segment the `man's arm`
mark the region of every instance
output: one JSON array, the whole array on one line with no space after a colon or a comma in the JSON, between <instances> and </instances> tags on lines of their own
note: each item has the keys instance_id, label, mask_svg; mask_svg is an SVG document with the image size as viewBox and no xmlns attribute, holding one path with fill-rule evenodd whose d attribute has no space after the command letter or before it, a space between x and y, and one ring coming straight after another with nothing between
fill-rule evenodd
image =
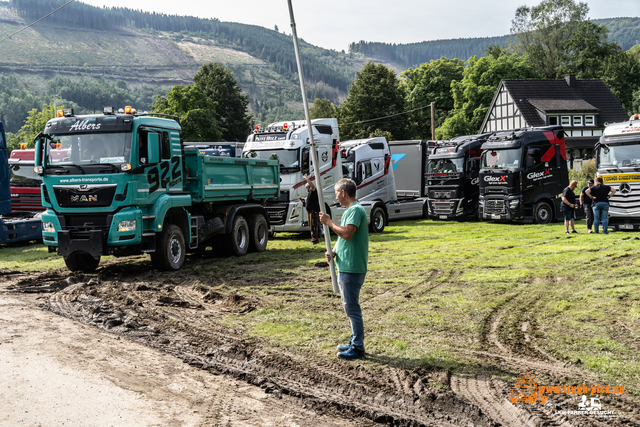
<instances>
[{"instance_id":1,"label":"man's arm","mask_svg":"<svg viewBox=\"0 0 640 427\"><path fill-rule=\"evenodd\" d=\"M315 191L316 188L315 187L314 183L308 178L306 174L305 173L304 178L308 185L309 183L310 189L311 191Z\"/></svg>"},{"instance_id":2,"label":"man's arm","mask_svg":"<svg viewBox=\"0 0 640 427\"><path fill-rule=\"evenodd\" d=\"M319 216L320 222L325 225L326 225L340 237L347 241L351 239L358 228L352 224L348 224L345 226L341 226L332 221L329 215L321 213L320 211Z\"/></svg>"}]
</instances>

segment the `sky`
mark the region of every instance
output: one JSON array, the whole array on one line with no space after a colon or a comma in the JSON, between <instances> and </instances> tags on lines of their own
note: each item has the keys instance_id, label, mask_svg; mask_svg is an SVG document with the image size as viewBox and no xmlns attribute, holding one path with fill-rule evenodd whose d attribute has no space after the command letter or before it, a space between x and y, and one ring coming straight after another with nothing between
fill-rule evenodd
<instances>
[{"instance_id":1,"label":"sky","mask_svg":"<svg viewBox=\"0 0 640 427\"><path fill-rule=\"evenodd\" d=\"M293 8L298 37L316 46L346 52L350 43L362 40L389 43L412 43L432 40L500 36L509 34L511 23L517 8L522 5L533 6L540 4L539 0L338 0L291 0ZM272 29L277 25L279 31L291 34L289 9L287 0L110 0L76 0L93 6L124 7L138 10L176 15L194 16L261 26ZM584 0L590 8L589 18L640 17L640 0Z\"/></svg>"}]
</instances>

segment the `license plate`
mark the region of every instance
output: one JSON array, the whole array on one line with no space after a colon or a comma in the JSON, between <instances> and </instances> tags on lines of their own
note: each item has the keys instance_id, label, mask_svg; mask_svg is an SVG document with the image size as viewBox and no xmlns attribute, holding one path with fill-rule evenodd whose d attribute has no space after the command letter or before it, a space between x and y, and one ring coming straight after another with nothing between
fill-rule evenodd
<instances>
[{"instance_id":1,"label":"license plate","mask_svg":"<svg viewBox=\"0 0 640 427\"><path fill-rule=\"evenodd\" d=\"M500 215L494 214L492 214L491 217L491 219L501 219Z\"/></svg>"},{"instance_id":2,"label":"license plate","mask_svg":"<svg viewBox=\"0 0 640 427\"><path fill-rule=\"evenodd\" d=\"M447 216L445 215L439 215L439 219L447 219Z\"/></svg>"},{"instance_id":3,"label":"license plate","mask_svg":"<svg viewBox=\"0 0 640 427\"><path fill-rule=\"evenodd\" d=\"M634 228L635 227L631 224L620 224L619 227L621 229L629 230L633 230Z\"/></svg>"}]
</instances>

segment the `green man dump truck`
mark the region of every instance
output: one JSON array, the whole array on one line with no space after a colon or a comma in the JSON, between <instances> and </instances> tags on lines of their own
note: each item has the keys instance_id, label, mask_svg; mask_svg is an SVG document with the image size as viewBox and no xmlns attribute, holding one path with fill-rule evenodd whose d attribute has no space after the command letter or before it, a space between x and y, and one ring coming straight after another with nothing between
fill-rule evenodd
<instances>
[{"instance_id":1,"label":"green man dump truck","mask_svg":"<svg viewBox=\"0 0 640 427\"><path fill-rule=\"evenodd\" d=\"M113 108L104 108L103 114L75 116L72 110L60 110L36 138L35 169L43 177L42 200L45 210L42 215L43 242L63 257L69 270L91 271L97 269L101 255L123 256L150 253L154 267L160 270L178 270L182 265L187 251L201 250L210 246L216 251L241 256L249 250L260 252L266 250L269 228L265 200L279 196L279 164L277 160L232 158L202 155L196 147L182 144L180 125L174 120L149 114L139 114L128 106L122 114L116 114ZM53 149L68 151L68 157L62 159L51 155Z\"/></svg>"}]
</instances>

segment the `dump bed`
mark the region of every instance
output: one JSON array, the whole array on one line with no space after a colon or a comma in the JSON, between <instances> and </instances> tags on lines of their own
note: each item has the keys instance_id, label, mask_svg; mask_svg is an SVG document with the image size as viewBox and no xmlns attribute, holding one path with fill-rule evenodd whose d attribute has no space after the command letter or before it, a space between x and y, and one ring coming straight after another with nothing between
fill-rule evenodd
<instances>
[{"instance_id":1,"label":"dump bed","mask_svg":"<svg viewBox=\"0 0 640 427\"><path fill-rule=\"evenodd\" d=\"M184 154L186 177L185 190L191 194L194 203L207 202L218 202L274 198L279 196L279 160L267 160L223 157L201 155L196 148L185 147Z\"/></svg>"}]
</instances>

